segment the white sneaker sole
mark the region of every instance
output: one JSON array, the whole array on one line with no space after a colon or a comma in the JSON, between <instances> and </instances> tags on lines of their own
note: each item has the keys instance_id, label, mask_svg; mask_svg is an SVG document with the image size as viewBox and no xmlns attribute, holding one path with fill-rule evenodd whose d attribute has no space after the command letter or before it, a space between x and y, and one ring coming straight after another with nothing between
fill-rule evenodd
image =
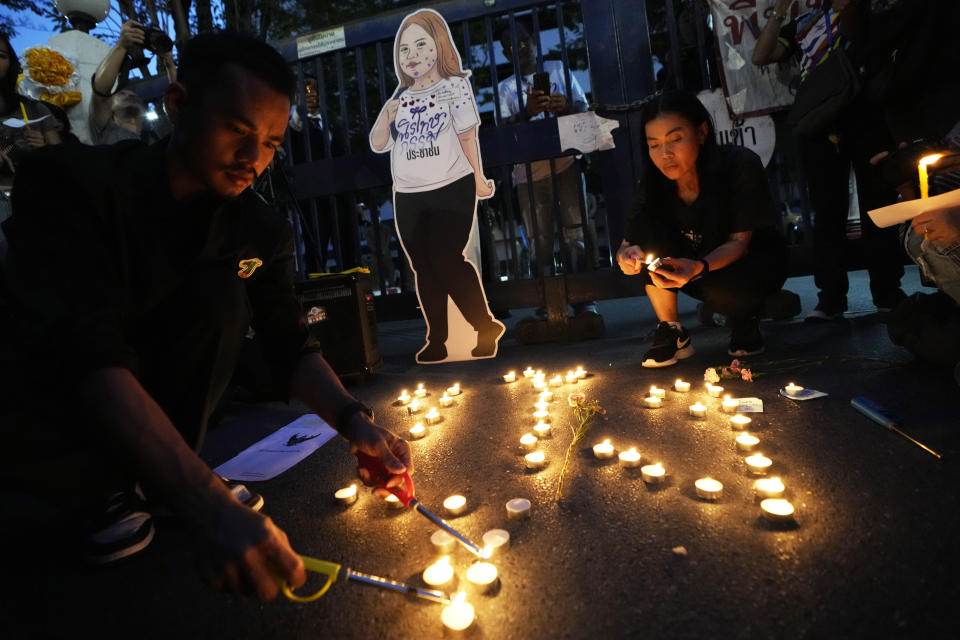
<instances>
[{"instance_id":1,"label":"white sneaker sole","mask_svg":"<svg viewBox=\"0 0 960 640\"><path fill-rule=\"evenodd\" d=\"M122 559L133 555L141 551L151 543L155 534L155 527L151 521L148 525L148 531L144 538L136 543L122 548L112 553L100 554L89 554L85 557L89 563L95 565L109 564ZM150 518L149 514L144 513L132 514L123 524L140 524L142 527L143 520Z\"/></svg>"},{"instance_id":2,"label":"white sneaker sole","mask_svg":"<svg viewBox=\"0 0 960 640\"><path fill-rule=\"evenodd\" d=\"M678 360L687 358L695 354L692 345L688 344L689 345L675 352L674 357L668 360L660 362L652 359L647 359L642 362L642 367L647 368L661 368L674 365Z\"/></svg>"}]
</instances>

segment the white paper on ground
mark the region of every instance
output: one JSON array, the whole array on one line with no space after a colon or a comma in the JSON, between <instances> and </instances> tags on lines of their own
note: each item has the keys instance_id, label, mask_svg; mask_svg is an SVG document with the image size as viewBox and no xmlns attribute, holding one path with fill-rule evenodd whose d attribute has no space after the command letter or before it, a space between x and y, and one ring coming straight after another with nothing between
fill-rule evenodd
<instances>
[{"instance_id":1,"label":"white paper on ground","mask_svg":"<svg viewBox=\"0 0 960 640\"><path fill-rule=\"evenodd\" d=\"M601 117L592 112L586 112L568 115L557 118L557 124L560 141L560 149L565 150L573 148L583 153L587 153L598 150L612 150L615 146L611 132L619 126L619 121Z\"/></svg>"},{"instance_id":2,"label":"white paper on ground","mask_svg":"<svg viewBox=\"0 0 960 640\"><path fill-rule=\"evenodd\" d=\"M870 217L877 226L882 228L892 226L911 219L927 211L948 207L960 206L960 189L951 191L924 199L918 199L905 201L877 209L868 211Z\"/></svg>"},{"instance_id":3,"label":"white paper on ground","mask_svg":"<svg viewBox=\"0 0 960 640\"><path fill-rule=\"evenodd\" d=\"M760 398L752 397L746 398L735 398L739 404L737 410L740 413L763 413L763 402Z\"/></svg>"},{"instance_id":4,"label":"white paper on ground","mask_svg":"<svg viewBox=\"0 0 960 640\"><path fill-rule=\"evenodd\" d=\"M273 478L300 462L336 435L336 431L324 421L314 414L307 414L279 429L240 453L214 470L218 474L231 480L244 481L265 481Z\"/></svg>"},{"instance_id":5,"label":"white paper on ground","mask_svg":"<svg viewBox=\"0 0 960 640\"><path fill-rule=\"evenodd\" d=\"M825 397L829 394L813 389L805 388L803 390L794 395L787 394L784 389L780 389L780 394L784 397L794 400L801 401L809 400L821 397Z\"/></svg>"}]
</instances>

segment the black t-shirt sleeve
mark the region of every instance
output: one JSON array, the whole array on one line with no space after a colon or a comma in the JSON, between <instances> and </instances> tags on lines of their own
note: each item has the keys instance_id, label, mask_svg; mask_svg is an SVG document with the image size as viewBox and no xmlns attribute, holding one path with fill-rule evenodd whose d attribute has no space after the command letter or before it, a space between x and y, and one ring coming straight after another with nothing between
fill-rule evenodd
<instances>
[{"instance_id":1,"label":"black t-shirt sleeve","mask_svg":"<svg viewBox=\"0 0 960 640\"><path fill-rule=\"evenodd\" d=\"M724 164L729 168L729 185L726 201L728 233L751 231L775 225L776 207L762 162L757 154L750 150L742 147L727 147L729 156Z\"/></svg>"},{"instance_id":2,"label":"black t-shirt sleeve","mask_svg":"<svg viewBox=\"0 0 960 640\"><path fill-rule=\"evenodd\" d=\"M13 215L6 225L9 249L6 271L15 312L18 346L35 363L43 362L51 366L50 373L68 379L105 366L121 366L136 371L137 357L125 338L123 329L122 274L114 257L123 251L110 210L97 206L97 198L79 178L68 152L57 146L27 155L18 168L12 196Z\"/></svg>"},{"instance_id":3,"label":"black t-shirt sleeve","mask_svg":"<svg viewBox=\"0 0 960 640\"><path fill-rule=\"evenodd\" d=\"M321 353L320 345L310 334L301 306L295 294L294 285L295 270L293 233L289 224L274 212L267 212L273 219L265 233L270 240L263 266L248 279L247 289L252 309L252 323L258 337L262 342L265 360L271 369L272 377L277 391L285 395L289 392L290 378L300 356L306 353Z\"/></svg>"}]
</instances>

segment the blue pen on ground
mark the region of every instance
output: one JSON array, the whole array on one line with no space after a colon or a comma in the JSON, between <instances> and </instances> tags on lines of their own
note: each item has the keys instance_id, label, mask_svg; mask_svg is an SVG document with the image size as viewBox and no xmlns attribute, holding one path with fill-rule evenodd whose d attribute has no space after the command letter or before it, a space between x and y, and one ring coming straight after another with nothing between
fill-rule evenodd
<instances>
[{"instance_id":1,"label":"blue pen on ground","mask_svg":"<svg viewBox=\"0 0 960 640\"><path fill-rule=\"evenodd\" d=\"M909 435L897 427L893 420L883 414L878 406L869 399L862 397L855 397L851 399L851 406L859 412L889 430L903 437L938 459L942 459L942 455Z\"/></svg>"}]
</instances>

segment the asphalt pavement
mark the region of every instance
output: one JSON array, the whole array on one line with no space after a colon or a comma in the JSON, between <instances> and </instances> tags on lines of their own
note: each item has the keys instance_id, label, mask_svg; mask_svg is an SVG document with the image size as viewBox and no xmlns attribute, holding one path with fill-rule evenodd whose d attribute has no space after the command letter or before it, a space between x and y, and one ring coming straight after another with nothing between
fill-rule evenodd
<instances>
[{"instance_id":1,"label":"asphalt pavement","mask_svg":"<svg viewBox=\"0 0 960 640\"><path fill-rule=\"evenodd\" d=\"M206 587L196 573L190 535L172 519L159 519L156 539L144 553L111 567L89 570L53 550L26 577L7 579L11 637L192 638L721 638L956 637L958 507L958 387L951 373L923 365L890 341L869 300L866 274L851 273L850 311L844 321L814 326L795 321L763 324L767 353L746 359L755 381L723 380L726 394L763 400L750 426L796 510L793 521L773 525L763 516L728 417L702 388L705 368L729 364L726 329L699 326L692 301L682 302L681 319L690 330L697 354L673 367L655 371L639 366L655 321L646 299L600 301L607 337L579 343L520 346L507 334L495 359L423 367L412 362L425 334L421 321L393 322L379 326L384 368L351 391L376 410L378 423L403 433L415 420L394 402L401 389L425 383L428 404L456 381L464 390L425 438L413 442L417 495L425 506L442 516L444 498L455 493L467 497L467 512L448 521L474 541L494 527L510 531L510 546L493 557L501 581L491 594L473 593L464 576L473 556L459 547L450 556L461 589L477 612L473 627L458 635L443 627L440 605L352 583L337 583L320 599L310 604L237 602ZM250 484L266 498L265 511L287 532L295 550L358 570L420 585L420 573L437 558L429 538L436 528L414 512L391 509L365 490L351 507L335 504L333 492L356 481L355 461L337 437L292 469L268 482ZM210 435L202 455L215 466L303 413L297 405L234 405ZM531 365L553 375L583 365L589 377L559 390L550 410L555 436L540 443L548 464L543 470L527 471L518 438L532 429L535 393L528 379L505 384L502 374ZM575 389L607 410L570 457L562 500L554 500L557 482L571 437L573 414L564 397ZM646 462L663 462L668 480L661 486L646 484L638 471L595 458L591 446L608 437L619 452L635 445ZM906 431L944 455L941 461L852 410L850 399L862 395L879 403ZM790 381L829 394L803 403L780 396L779 389ZM698 498L693 483L706 475L723 482L723 496L714 502ZM805 311L816 303L811 278L791 279L786 287L801 294ZM529 518L509 519L504 505L514 497L531 500ZM651 385L667 388L662 408L646 409L642 401ZM704 420L689 416L688 406L698 400L708 407ZM693 383L689 394L669 390L678 377ZM915 269L908 269L904 289L920 290ZM514 309L511 325L530 311Z\"/></svg>"}]
</instances>

